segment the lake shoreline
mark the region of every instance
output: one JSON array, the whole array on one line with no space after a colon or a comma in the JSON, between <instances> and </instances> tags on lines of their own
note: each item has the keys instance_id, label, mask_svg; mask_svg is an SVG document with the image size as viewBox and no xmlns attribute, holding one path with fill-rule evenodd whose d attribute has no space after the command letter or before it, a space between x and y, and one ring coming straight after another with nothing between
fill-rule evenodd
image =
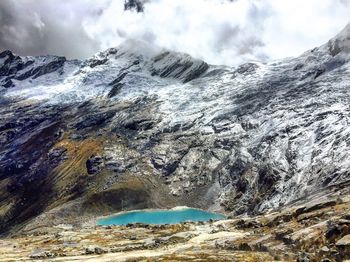
<instances>
[{"instance_id":1,"label":"lake shoreline","mask_svg":"<svg viewBox=\"0 0 350 262\"><path fill-rule=\"evenodd\" d=\"M222 220L227 219L226 214L219 213L215 212L210 212L206 210L184 206L179 206L168 209L162 209L158 208L158 209L153 208L149 209L143 209L135 210L123 211L106 216L100 216L95 218L95 225L100 226L107 226L103 224L98 224L110 219L110 220L130 214L142 215L143 214L148 214L148 216L153 215L150 213L164 212L165 217L167 212L176 214L176 212L183 215L186 213L183 213L187 211L189 212L194 211L198 214L203 215L202 217L193 217L193 220L189 219L184 221L179 220L178 222L162 223L157 223L139 222L131 221L130 223L126 223L121 225L137 223L146 224L176 224L185 222L189 222L208 221L211 219L216 220ZM205 218L206 216L210 216L210 218Z\"/></svg>"}]
</instances>

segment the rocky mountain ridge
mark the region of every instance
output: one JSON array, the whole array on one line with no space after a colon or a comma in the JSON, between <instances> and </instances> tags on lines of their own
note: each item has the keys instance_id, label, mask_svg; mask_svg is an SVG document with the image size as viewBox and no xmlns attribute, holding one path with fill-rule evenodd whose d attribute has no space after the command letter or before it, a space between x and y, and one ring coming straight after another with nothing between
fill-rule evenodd
<instances>
[{"instance_id":1,"label":"rocky mountain ridge","mask_svg":"<svg viewBox=\"0 0 350 262\"><path fill-rule=\"evenodd\" d=\"M19 57L8 51L0 53L0 206L1 230L5 231L15 225L20 227L34 218L52 210L67 210L66 215L85 217L111 213L121 209L121 201L126 209L187 205L234 214L266 212L292 203L315 193L339 186L349 181L350 160L348 153L350 139L348 90L350 77L349 25L337 36L321 47L308 51L296 58L289 58L265 64L254 62L235 67L214 66L184 54L172 52L137 41L128 41L117 48L112 48L84 61L70 61L60 57Z\"/></svg>"}]
</instances>

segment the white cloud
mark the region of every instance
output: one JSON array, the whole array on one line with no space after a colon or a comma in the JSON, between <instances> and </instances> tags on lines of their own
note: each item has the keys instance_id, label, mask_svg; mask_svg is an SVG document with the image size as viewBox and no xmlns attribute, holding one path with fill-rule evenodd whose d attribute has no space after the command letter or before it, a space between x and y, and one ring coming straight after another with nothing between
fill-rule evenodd
<instances>
[{"instance_id":1,"label":"white cloud","mask_svg":"<svg viewBox=\"0 0 350 262\"><path fill-rule=\"evenodd\" d=\"M8 21L0 27L0 47L7 47L12 44L14 49L21 54L48 52L75 57L87 57L98 51L117 45L129 38L140 39L172 50L185 52L214 64L223 64L234 65L251 60L266 60L298 55L307 50L324 43L339 32L349 22L350 0L214 0L147 0L144 13L139 13L132 11L124 11L124 0L60 0L22 0L12 1L1 1L1 5L12 3L11 8L4 13L14 17L13 22L2 19L0 9L0 20Z\"/></svg>"},{"instance_id":2,"label":"white cloud","mask_svg":"<svg viewBox=\"0 0 350 262\"><path fill-rule=\"evenodd\" d=\"M265 28L263 38L265 45L264 52L273 58L281 58L287 56L294 56L312 48L323 44L342 30L350 20L350 0L310 0L306 1L302 0L285 1L275 0L269 0L270 4L273 8L274 15L265 20Z\"/></svg>"},{"instance_id":3,"label":"white cloud","mask_svg":"<svg viewBox=\"0 0 350 262\"><path fill-rule=\"evenodd\" d=\"M264 55L260 48L263 44L259 36L262 32L262 27L256 23L261 12L266 12L265 6L258 10L252 1L240 1L232 2L216 0L155 0L145 5L145 13L138 13L130 11L124 12L122 2L113 1L107 10L96 20L85 21L84 26L92 39L100 40L103 48L117 45L126 38L142 39L157 45L178 51L186 52L196 57L204 59L212 63L234 64L246 60L255 59ZM250 19L251 10L256 10L257 17Z\"/></svg>"},{"instance_id":4,"label":"white cloud","mask_svg":"<svg viewBox=\"0 0 350 262\"><path fill-rule=\"evenodd\" d=\"M84 27L91 38L100 41L102 48L116 46L127 38L141 38L147 41L173 50L185 52L214 64L228 64L232 65L252 60L274 59L298 55L307 50L324 43L336 34L349 22L350 6L346 0L282 0L238 0L234 1L214 0L151 0L145 7L145 13L139 13L128 11L124 13L122 1L112 1L106 11L96 20L85 21Z\"/></svg>"}]
</instances>

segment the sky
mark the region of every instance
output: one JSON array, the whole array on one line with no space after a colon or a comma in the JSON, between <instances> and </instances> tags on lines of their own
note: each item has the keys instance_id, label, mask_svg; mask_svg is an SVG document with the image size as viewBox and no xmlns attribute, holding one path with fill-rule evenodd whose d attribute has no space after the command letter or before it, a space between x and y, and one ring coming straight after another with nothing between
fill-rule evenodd
<instances>
[{"instance_id":1,"label":"sky","mask_svg":"<svg viewBox=\"0 0 350 262\"><path fill-rule=\"evenodd\" d=\"M129 39L137 39L175 51L184 52L213 64L237 65L249 61L267 61L286 57L299 55L305 51L324 44L342 30L350 21L350 0L145 0L144 11L139 13L134 10L124 10L124 0L0 0L0 50L8 49L20 55L43 55L50 54L67 56L69 58L87 58L100 51L116 46Z\"/></svg>"}]
</instances>

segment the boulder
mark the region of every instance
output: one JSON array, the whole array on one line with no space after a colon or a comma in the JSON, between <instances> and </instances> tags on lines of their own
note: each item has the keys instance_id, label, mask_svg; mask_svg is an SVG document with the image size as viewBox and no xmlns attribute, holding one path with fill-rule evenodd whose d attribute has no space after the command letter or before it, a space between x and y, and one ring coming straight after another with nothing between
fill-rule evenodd
<instances>
[{"instance_id":1,"label":"boulder","mask_svg":"<svg viewBox=\"0 0 350 262\"><path fill-rule=\"evenodd\" d=\"M43 250L39 249L37 249L33 251L29 257L31 259L40 259L53 258L55 255L48 251Z\"/></svg>"},{"instance_id":2,"label":"boulder","mask_svg":"<svg viewBox=\"0 0 350 262\"><path fill-rule=\"evenodd\" d=\"M108 252L104 249L100 247L96 246L90 246L85 249L85 254L88 255L89 255L95 254L100 255Z\"/></svg>"},{"instance_id":3,"label":"boulder","mask_svg":"<svg viewBox=\"0 0 350 262\"><path fill-rule=\"evenodd\" d=\"M59 162L62 158L63 159L67 151L67 149L63 147L56 147L58 148L54 148L49 151L48 156L51 161Z\"/></svg>"},{"instance_id":4,"label":"boulder","mask_svg":"<svg viewBox=\"0 0 350 262\"><path fill-rule=\"evenodd\" d=\"M337 240L345 235L350 233L349 221L347 220L339 219L341 220L332 221L328 221L327 226L328 226L326 231L325 233L325 237L329 242L333 243Z\"/></svg>"},{"instance_id":5,"label":"boulder","mask_svg":"<svg viewBox=\"0 0 350 262\"><path fill-rule=\"evenodd\" d=\"M347 235L342 238L336 242L336 246L339 251L344 254L350 255L350 234L348 235Z\"/></svg>"},{"instance_id":6,"label":"boulder","mask_svg":"<svg viewBox=\"0 0 350 262\"><path fill-rule=\"evenodd\" d=\"M301 252L298 256L297 258L297 262L309 262L311 261L310 256L309 254L305 252Z\"/></svg>"},{"instance_id":7,"label":"boulder","mask_svg":"<svg viewBox=\"0 0 350 262\"><path fill-rule=\"evenodd\" d=\"M88 174L95 174L99 173L102 169L104 165L104 162L102 157L97 155L98 156L93 155L87 160L86 165L86 166Z\"/></svg>"}]
</instances>

